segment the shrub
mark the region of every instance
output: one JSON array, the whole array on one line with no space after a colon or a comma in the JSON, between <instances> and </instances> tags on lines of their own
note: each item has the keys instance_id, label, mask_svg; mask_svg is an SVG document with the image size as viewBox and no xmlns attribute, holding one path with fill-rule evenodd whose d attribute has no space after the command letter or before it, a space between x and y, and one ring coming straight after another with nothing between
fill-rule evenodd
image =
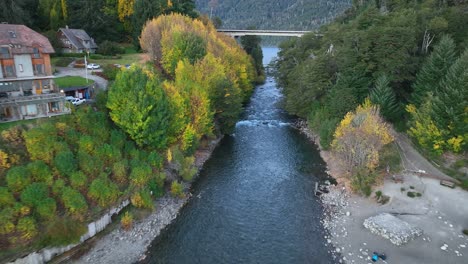
<instances>
[{"instance_id":1,"label":"shrub","mask_svg":"<svg viewBox=\"0 0 468 264\"><path fill-rule=\"evenodd\" d=\"M56 214L57 206L55 200L52 198L48 197L36 206L36 211L40 218L44 220L50 220L54 218Z\"/></svg>"},{"instance_id":2,"label":"shrub","mask_svg":"<svg viewBox=\"0 0 468 264\"><path fill-rule=\"evenodd\" d=\"M23 204L19 202L16 202L13 207L14 213L16 218L17 217L23 217L29 215L31 211L31 208L26 205Z\"/></svg>"},{"instance_id":3,"label":"shrub","mask_svg":"<svg viewBox=\"0 0 468 264\"><path fill-rule=\"evenodd\" d=\"M21 201L25 204L31 207L35 207L48 197L49 193L48 187L45 183L37 182L28 186L22 191L21 196Z\"/></svg>"},{"instance_id":4,"label":"shrub","mask_svg":"<svg viewBox=\"0 0 468 264\"><path fill-rule=\"evenodd\" d=\"M87 184L87 176L81 171L76 171L78 172L73 172L70 177L70 184L74 189L83 190L86 188Z\"/></svg>"},{"instance_id":5,"label":"shrub","mask_svg":"<svg viewBox=\"0 0 468 264\"><path fill-rule=\"evenodd\" d=\"M378 192L377 190L375 194L377 199L378 201L382 196L382 191L379 190Z\"/></svg>"},{"instance_id":6,"label":"shrub","mask_svg":"<svg viewBox=\"0 0 468 264\"><path fill-rule=\"evenodd\" d=\"M366 196L368 196L371 194L372 190L371 186L375 181L377 176L375 174L364 168L360 168L362 169L358 169L355 173L354 172L351 178L351 186L353 190L354 191L362 194Z\"/></svg>"},{"instance_id":7,"label":"shrub","mask_svg":"<svg viewBox=\"0 0 468 264\"><path fill-rule=\"evenodd\" d=\"M194 157L186 157L185 159L184 157L183 163L181 167L180 173L184 181L191 181L196 173L197 171L196 167L193 166L194 162Z\"/></svg>"},{"instance_id":8,"label":"shrub","mask_svg":"<svg viewBox=\"0 0 468 264\"><path fill-rule=\"evenodd\" d=\"M105 79L110 80L115 80L117 75L121 70L121 69L116 67L113 65L105 65L103 68L103 72L102 72L105 77Z\"/></svg>"},{"instance_id":9,"label":"shrub","mask_svg":"<svg viewBox=\"0 0 468 264\"><path fill-rule=\"evenodd\" d=\"M113 129L110 134L110 144L120 150L123 150L125 143L126 137L124 133L121 130ZM104 104L105 106L105 103Z\"/></svg>"},{"instance_id":10,"label":"shrub","mask_svg":"<svg viewBox=\"0 0 468 264\"><path fill-rule=\"evenodd\" d=\"M125 48L115 42L109 41L105 40L107 41L104 41L100 44L97 52L100 54L107 55L111 55L124 54L125 52Z\"/></svg>"},{"instance_id":11,"label":"shrub","mask_svg":"<svg viewBox=\"0 0 468 264\"><path fill-rule=\"evenodd\" d=\"M135 207L140 208L153 209L154 207L152 200L151 195L149 190L145 188L137 192L132 195L131 200L132 203Z\"/></svg>"},{"instance_id":12,"label":"shrub","mask_svg":"<svg viewBox=\"0 0 468 264\"><path fill-rule=\"evenodd\" d=\"M175 197L183 198L185 196L183 192L183 188L182 184L177 181L173 181L171 185L171 195Z\"/></svg>"},{"instance_id":13,"label":"shrub","mask_svg":"<svg viewBox=\"0 0 468 264\"><path fill-rule=\"evenodd\" d=\"M6 208L0 211L0 234L4 235L12 233L15 229L14 220L14 212L12 208Z\"/></svg>"},{"instance_id":14,"label":"shrub","mask_svg":"<svg viewBox=\"0 0 468 264\"><path fill-rule=\"evenodd\" d=\"M463 234L468 236L468 229L464 229L463 232Z\"/></svg>"},{"instance_id":15,"label":"shrub","mask_svg":"<svg viewBox=\"0 0 468 264\"><path fill-rule=\"evenodd\" d=\"M78 153L79 166L80 170L84 172L84 173L92 178L95 178L103 169L103 164L101 160L95 156L92 156L84 152L80 151Z\"/></svg>"},{"instance_id":16,"label":"shrub","mask_svg":"<svg viewBox=\"0 0 468 264\"><path fill-rule=\"evenodd\" d=\"M58 179L53 183L52 188L52 193L55 195L60 195L65 187L65 181L62 179Z\"/></svg>"},{"instance_id":17,"label":"shrub","mask_svg":"<svg viewBox=\"0 0 468 264\"><path fill-rule=\"evenodd\" d=\"M407 196L412 198L416 197L416 193L414 192L408 191L407 194Z\"/></svg>"},{"instance_id":18,"label":"shrub","mask_svg":"<svg viewBox=\"0 0 468 264\"><path fill-rule=\"evenodd\" d=\"M81 237L88 229L81 223L69 218L56 218L55 220L49 223L45 230L44 235L41 240L41 245L46 246L58 246L67 245L79 242Z\"/></svg>"},{"instance_id":19,"label":"shrub","mask_svg":"<svg viewBox=\"0 0 468 264\"><path fill-rule=\"evenodd\" d=\"M14 205L15 201L15 199L12 193L5 187L1 187L0 185L0 208L4 208L5 207Z\"/></svg>"},{"instance_id":20,"label":"shrub","mask_svg":"<svg viewBox=\"0 0 468 264\"><path fill-rule=\"evenodd\" d=\"M130 176L131 183L136 186L141 187L147 184L149 180L152 173L151 167L148 164L142 163L138 164L135 164L132 168Z\"/></svg>"},{"instance_id":21,"label":"shrub","mask_svg":"<svg viewBox=\"0 0 468 264\"><path fill-rule=\"evenodd\" d=\"M133 222L133 215L128 212L128 211L122 216L121 221L121 225L124 230L128 231L132 228Z\"/></svg>"},{"instance_id":22,"label":"shrub","mask_svg":"<svg viewBox=\"0 0 468 264\"><path fill-rule=\"evenodd\" d=\"M415 189L415 187L413 186L409 186L410 189Z\"/></svg>"},{"instance_id":23,"label":"shrub","mask_svg":"<svg viewBox=\"0 0 468 264\"><path fill-rule=\"evenodd\" d=\"M154 196L159 197L163 196L164 194L164 183L166 176L164 173L158 173L156 177L151 179L148 184L149 190L152 191Z\"/></svg>"},{"instance_id":24,"label":"shrub","mask_svg":"<svg viewBox=\"0 0 468 264\"><path fill-rule=\"evenodd\" d=\"M29 185L31 181L31 176L30 178L29 171L23 166L17 166L12 168L7 172L6 179L7 185L10 190L16 193L20 193L25 187Z\"/></svg>"},{"instance_id":25,"label":"shrub","mask_svg":"<svg viewBox=\"0 0 468 264\"><path fill-rule=\"evenodd\" d=\"M405 192L407 190L403 187L401 187L400 190L401 192Z\"/></svg>"},{"instance_id":26,"label":"shrub","mask_svg":"<svg viewBox=\"0 0 468 264\"><path fill-rule=\"evenodd\" d=\"M118 186L114 183L104 174L102 174L92 182L89 189L88 196L89 197L98 203L101 207L105 207L115 202L119 195L119 191Z\"/></svg>"},{"instance_id":27,"label":"shrub","mask_svg":"<svg viewBox=\"0 0 468 264\"><path fill-rule=\"evenodd\" d=\"M386 195L382 195L380 199L379 203L383 204L382 205L387 203L390 199L390 197Z\"/></svg>"},{"instance_id":28,"label":"shrub","mask_svg":"<svg viewBox=\"0 0 468 264\"><path fill-rule=\"evenodd\" d=\"M148 163L152 166L157 169L161 169L163 165L163 157L156 152L157 151L152 151L148 156Z\"/></svg>"},{"instance_id":29,"label":"shrub","mask_svg":"<svg viewBox=\"0 0 468 264\"><path fill-rule=\"evenodd\" d=\"M37 160L32 162L27 165L27 168L34 181L39 182L43 182L50 186L53 184L53 176L51 171L49 167L45 162L40 160Z\"/></svg>"},{"instance_id":30,"label":"shrub","mask_svg":"<svg viewBox=\"0 0 468 264\"><path fill-rule=\"evenodd\" d=\"M61 67L66 67L71 63L75 60L74 59L69 57L64 57L57 59L55 62L54 66Z\"/></svg>"},{"instance_id":31,"label":"shrub","mask_svg":"<svg viewBox=\"0 0 468 264\"><path fill-rule=\"evenodd\" d=\"M81 193L70 187L65 187L63 190L61 197L62 202L67 210L68 214L75 218L76 219L82 220L84 216L88 209L88 205L85 199Z\"/></svg>"},{"instance_id":32,"label":"shrub","mask_svg":"<svg viewBox=\"0 0 468 264\"><path fill-rule=\"evenodd\" d=\"M126 183L128 179L127 171L128 167L128 160L121 160L117 162L115 162L112 166L112 171L113 179L117 182L121 184Z\"/></svg>"},{"instance_id":33,"label":"shrub","mask_svg":"<svg viewBox=\"0 0 468 264\"><path fill-rule=\"evenodd\" d=\"M118 161L121 160L122 156L120 150L113 146L108 144L103 144L97 151L97 155L104 164L109 166L113 163Z\"/></svg>"},{"instance_id":34,"label":"shrub","mask_svg":"<svg viewBox=\"0 0 468 264\"><path fill-rule=\"evenodd\" d=\"M31 217L24 217L20 219L19 219L18 223L16 227L17 231L19 231L22 239L27 240L29 240L35 237L38 233L36 225L36 221Z\"/></svg>"},{"instance_id":35,"label":"shrub","mask_svg":"<svg viewBox=\"0 0 468 264\"><path fill-rule=\"evenodd\" d=\"M84 135L80 137L78 145L79 145L79 151L82 151L88 154L94 154L94 151L96 143L91 136L85 135Z\"/></svg>"},{"instance_id":36,"label":"shrub","mask_svg":"<svg viewBox=\"0 0 468 264\"><path fill-rule=\"evenodd\" d=\"M73 172L77 170L77 162L72 152L70 151L63 151L58 153L54 159L54 165L57 169L61 175L68 176L69 178Z\"/></svg>"}]
</instances>

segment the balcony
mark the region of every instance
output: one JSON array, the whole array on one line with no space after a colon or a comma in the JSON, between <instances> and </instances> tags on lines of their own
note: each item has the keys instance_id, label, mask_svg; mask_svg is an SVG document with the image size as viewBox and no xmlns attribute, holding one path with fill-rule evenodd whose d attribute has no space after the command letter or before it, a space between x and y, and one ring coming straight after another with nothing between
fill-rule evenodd
<instances>
[{"instance_id":1,"label":"balcony","mask_svg":"<svg viewBox=\"0 0 468 264\"><path fill-rule=\"evenodd\" d=\"M25 105L33 103L37 104L38 103L45 103L55 101L65 101L65 97L63 94L59 93L53 93L49 94L33 95L28 95L13 97L1 97L0 100L0 104L3 105Z\"/></svg>"}]
</instances>

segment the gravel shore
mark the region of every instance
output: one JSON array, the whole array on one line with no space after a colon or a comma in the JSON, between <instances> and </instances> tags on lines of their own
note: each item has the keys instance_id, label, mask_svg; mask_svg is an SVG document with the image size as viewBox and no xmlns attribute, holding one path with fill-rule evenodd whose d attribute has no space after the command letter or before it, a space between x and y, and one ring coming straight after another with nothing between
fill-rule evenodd
<instances>
[{"instance_id":1,"label":"gravel shore","mask_svg":"<svg viewBox=\"0 0 468 264\"><path fill-rule=\"evenodd\" d=\"M129 231L125 231L120 227L113 230L96 241L91 249L77 260L70 261L73 263L97 263L104 264L133 263L141 259L145 258L145 252L152 241L159 235L161 231L175 219L180 211L190 198L190 193L184 198L175 198L167 194L155 201L155 211L144 219L134 222L132 229ZM207 148L197 151L195 163L199 171L203 165L209 157L222 138L211 141ZM187 183L184 188L188 192L191 185Z\"/></svg>"},{"instance_id":2,"label":"gravel shore","mask_svg":"<svg viewBox=\"0 0 468 264\"><path fill-rule=\"evenodd\" d=\"M383 185L374 188L374 192L379 190L385 195L389 197L389 201L382 205L376 201L374 194L367 198L350 193L346 187L345 172L337 164L330 153L320 148L321 154L328 167L328 173L338 181L338 186L330 186L330 192L321 196L321 200L324 207L323 225L328 232L327 243L334 247L334 253L338 255L337 263L372 263L371 256L373 252L384 253L388 259L377 261L381 263L423 263L428 264L451 263L467 263L466 258L468 254L468 236L462 234L462 229L468 229L468 193L460 188L452 189L439 185L439 179L450 179L432 167L406 142L399 140L399 146L405 154L403 162L407 170L398 175L404 181L396 183L390 179L385 179ZM366 220L382 214L389 214L404 222L423 231L421 236L416 236L402 245L397 246L391 242L386 234L380 235L374 234L363 226ZM318 145L318 137L307 128L306 124L302 123L296 126ZM429 178L411 171L431 171ZM408 192L419 193L421 196L409 197ZM438 179L433 179L437 172L441 175ZM409 152L412 158L407 158Z\"/></svg>"}]
</instances>

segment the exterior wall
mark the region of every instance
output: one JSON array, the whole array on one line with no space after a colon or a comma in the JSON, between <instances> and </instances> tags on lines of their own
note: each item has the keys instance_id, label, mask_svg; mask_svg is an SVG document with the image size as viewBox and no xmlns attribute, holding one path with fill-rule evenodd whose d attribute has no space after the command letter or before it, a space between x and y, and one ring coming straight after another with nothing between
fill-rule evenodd
<instances>
[{"instance_id":1,"label":"exterior wall","mask_svg":"<svg viewBox=\"0 0 468 264\"><path fill-rule=\"evenodd\" d=\"M48 54L40 54L43 56L43 60L45 67L45 74L49 76L53 75L52 74L52 69L50 59L50 55Z\"/></svg>"},{"instance_id":2,"label":"exterior wall","mask_svg":"<svg viewBox=\"0 0 468 264\"><path fill-rule=\"evenodd\" d=\"M31 55L27 54L23 54L21 55L14 55L14 60L16 72L16 76L19 77L33 77L34 75L32 64Z\"/></svg>"},{"instance_id":3,"label":"exterior wall","mask_svg":"<svg viewBox=\"0 0 468 264\"><path fill-rule=\"evenodd\" d=\"M3 77L2 64L0 59L0 79L4 78Z\"/></svg>"}]
</instances>

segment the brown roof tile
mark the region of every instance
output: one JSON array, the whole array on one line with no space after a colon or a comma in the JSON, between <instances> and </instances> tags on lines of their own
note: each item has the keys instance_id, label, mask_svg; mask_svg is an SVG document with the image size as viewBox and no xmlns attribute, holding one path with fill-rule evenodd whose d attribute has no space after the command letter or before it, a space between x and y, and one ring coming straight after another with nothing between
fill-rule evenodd
<instances>
[{"instance_id":1,"label":"brown roof tile","mask_svg":"<svg viewBox=\"0 0 468 264\"><path fill-rule=\"evenodd\" d=\"M23 25L7 24L0 24L0 45L7 45L11 47L12 53L16 54L33 53L33 48L39 48L40 52L45 53L53 53L55 52L52 46L49 41L46 37L31 29Z\"/></svg>"}]
</instances>

